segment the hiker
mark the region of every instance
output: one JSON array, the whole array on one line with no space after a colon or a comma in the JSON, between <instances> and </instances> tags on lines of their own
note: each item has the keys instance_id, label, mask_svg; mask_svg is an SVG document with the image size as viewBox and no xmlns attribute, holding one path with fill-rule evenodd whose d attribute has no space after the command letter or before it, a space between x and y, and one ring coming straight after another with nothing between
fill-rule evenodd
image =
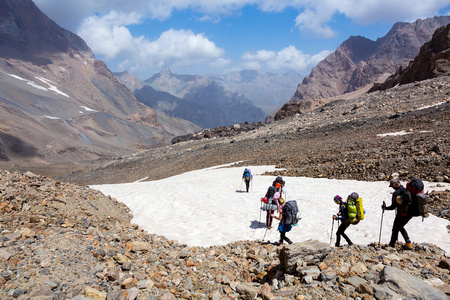
<instances>
[{"instance_id":1,"label":"hiker","mask_svg":"<svg viewBox=\"0 0 450 300\"><path fill-rule=\"evenodd\" d=\"M339 211L337 215L333 215L333 219L341 221L341 223L336 233L336 241L335 246L340 248L341 235L346 240L349 246L353 244L349 237L345 234L345 230L349 227L350 224L355 224L359 222L359 221L349 217L347 205L350 198L356 201L359 197L359 196L355 191L348 196L347 202L344 202L341 196L337 195L334 198L334 202L339 205Z\"/></svg>"},{"instance_id":2,"label":"hiker","mask_svg":"<svg viewBox=\"0 0 450 300\"><path fill-rule=\"evenodd\" d=\"M279 245L283 244L283 241L285 241L289 244L292 244L292 241L288 238L286 237L286 233L290 231L292 229L292 225L290 224L288 225L283 223L283 207L285 206L285 202L283 198L280 198L279 201L280 207L278 217L273 214L271 216L276 219L280 220L279 227L278 225L278 230L280 233L280 238Z\"/></svg>"},{"instance_id":3,"label":"hiker","mask_svg":"<svg viewBox=\"0 0 450 300\"><path fill-rule=\"evenodd\" d=\"M389 187L391 187L396 191L392 194L391 205L387 207L384 201L381 208L384 210L392 210L396 209L396 214L393 225L389 246L394 247L397 241L399 232L401 233L405 241L403 248L406 250L412 250L412 245L409 237L407 232L404 227L409 221L412 217L408 210L409 206L411 202L411 195L409 191L404 188L398 178L391 179Z\"/></svg>"},{"instance_id":4,"label":"hiker","mask_svg":"<svg viewBox=\"0 0 450 300\"><path fill-rule=\"evenodd\" d=\"M272 186L275 187L276 192L278 192L280 193L280 197L282 197L283 193L283 191L285 183L281 176L279 176L273 181ZM285 189L284 192L286 193Z\"/></svg>"},{"instance_id":5,"label":"hiker","mask_svg":"<svg viewBox=\"0 0 450 300\"><path fill-rule=\"evenodd\" d=\"M244 172L242 177L245 182L246 186L246 191L248 194L249 190L250 182L251 181L253 176L252 175L250 169L245 168Z\"/></svg>"},{"instance_id":6,"label":"hiker","mask_svg":"<svg viewBox=\"0 0 450 300\"><path fill-rule=\"evenodd\" d=\"M265 196L266 197L268 206L273 205L271 204L276 205L278 211L280 206L281 207L279 203L280 194L279 192L275 192L275 188L272 186L270 186ZM272 228L273 214L275 210L267 209L266 212L266 226L269 230L270 229Z\"/></svg>"}]
</instances>

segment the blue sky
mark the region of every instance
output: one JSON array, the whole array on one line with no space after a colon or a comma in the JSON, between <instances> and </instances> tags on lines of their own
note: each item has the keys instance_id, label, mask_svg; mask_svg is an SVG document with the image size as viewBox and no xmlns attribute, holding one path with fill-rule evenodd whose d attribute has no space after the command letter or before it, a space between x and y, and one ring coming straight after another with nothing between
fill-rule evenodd
<instances>
[{"instance_id":1,"label":"blue sky","mask_svg":"<svg viewBox=\"0 0 450 300\"><path fill-rule=\"evenodd\" d=\"M175 74L224 74L245 69L255 69L276 73L296 72L304 76L308 76L312 68L352 35L360 35L375 40L385 35L396 21L412 22L418 19L450 14L449 0L241 0L58 0L34 0L35 4L59 25L81 36L99 59L104 61L112 71L117 72L126 70L144 80L165 68L170 68Z\"/></svg>"}]
</instances>

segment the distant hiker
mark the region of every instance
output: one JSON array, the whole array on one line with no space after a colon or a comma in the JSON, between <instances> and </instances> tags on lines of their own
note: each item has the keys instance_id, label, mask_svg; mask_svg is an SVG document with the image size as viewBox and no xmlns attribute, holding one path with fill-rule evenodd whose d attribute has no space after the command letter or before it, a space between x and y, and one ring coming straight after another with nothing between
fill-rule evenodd
<instances>
[{"instance_id":1,"label":"distant hiker","mask_svg":"<svg viewBox=\"0 0 450 300\"><path fill-rule=\"evenodd\" d=\"M357 216L355 216L357 210L356 205L356 200L360 199L358 193L354 192L347 197L347 201L345 203L339 195L334 196L334 202L339 205L339 211L337 215L333 215L333 220L340 220L341 223L336 233L336 241L335 246L340 248L341 235L347 241L348 245L352 245L353 243L345 233L345 231L349 226L351 224L356 224L360 221Z\"/></svg>"},{"instance_id":2,"label":"distant hiker","mask_svg":"<svg viewBox=\"0 0 450 300\"><path fill-rule=\"evenodd\" d=\"M273 214L276 208L278 209L280 206L279 202L280 194L280 193L275 191L275 187L274 186L270 186L264 198L267 202L267 205L264 207L267 207L266 212L266 226L269 230L270 229L272 228Z\"/></svg>"},{"instance_id":3,"label":"distant hiker","mask_svg":"<svg viewBox=\"0 0 450 300\"><path fill-rule=\"evenodd\" d=\"M411 193L400 183L399 179L395 178L390 181L390 186L396 191L392 194L391 205L387 207L383 200L382 209L385 210L392 210L396 209L396 214L393 225L389 246L394 247L398 239L398 233L401 233L405 241L403 248L407 250L412 250L412 245L409 237L407 232L404 227L409 221L413 216L408 212L411 201Z\"/></svg>"},{"instance_id":4,"label":"distant hiker","mask_svg":"<svg viewBox=\"0 0 450 300\"><path fill-rule=\"evenodd\" d=\"M252 177L251 170L246 168L245 169L242 177L245 182L246 186L246 191L248 194L249 190L250 182L251 181L253 176Z\"/></svg>"},{"instance_id":5,"label":"distant hiker","mask_svg":"<svg viewBox=\"0 0 450 300\"><path fill-rule=\"evenodd\" d=\"M285 208L285 204L286 204L283 198L280 198L279 201L280 205L279 216L275 216L273 213L271 216L276 219L280 220L279 227L278 225L278 230L280 233L280 239L279 244L282 245L285 240L288 244L292 244L292 241L288 238L286 237L286 233L290 231L292 228L292 224L287 223L286 220L286 212L283 216L283 209Z\"/></svg>"}]
</instances>

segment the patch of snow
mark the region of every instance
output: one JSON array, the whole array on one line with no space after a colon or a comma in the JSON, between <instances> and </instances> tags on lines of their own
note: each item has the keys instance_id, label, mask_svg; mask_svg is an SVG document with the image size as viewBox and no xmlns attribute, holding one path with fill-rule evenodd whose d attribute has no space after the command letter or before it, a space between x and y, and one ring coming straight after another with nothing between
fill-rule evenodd
<instances>
[{"instance_id":1,"label":"patch of snow","mask_svg":"<svg viewBox=\"0 0 450 300\"><path fill-rule=\"evenodd\" d=\"M221 245L241 240L266 241L278 241L280 235L277 229L279 221L274 218L271 230L266 230L265 224L266 212L261 210L261 199L276 176L262 176L263 172L276 170L274 166L246 166L252 170L253 178L249 193L245 193L245 185L242 180L243 167L234 167L224 168L220 166L183 173L183 174L155 181L91 186L129 206L133 217L133 222L149 233L161 235L188 245L207 247L214 245ZM363 200L366 218L357 225L351 225L345 232L354 243L366 245L379 240L382 211L381 206L383 201L390 205L393 189L389 187L389 182L370 182L351 180L339 180L320 178L292 177L283 177L286 183L284 198L288 201L296 199L303 218L287 235L293 242L301 242L312 238L329 244L332 225L332 216L338 212L338 206L333 202L334 195L340 195L345 199L351 192L357 192ZM405 227L414 243L425 242L435 244L450 253L450 241L447 227L450 221L431 215L422 222L421 217L413 218ZM381 243L389 243L395 212L385 210L381 235ZM426 191L450 189L450 184L441 182L438 188L435 183L424 182ZM337 224L334 224L334 230L331 237L333 245L336 238ZM399 241L404 242L400 234Z\"/></svg>"},{"instance_id":2,"label":"patch of snow","mask_svg":"<svg viewBox=\"0 0 450 300\"><path fill-rule=\"evenodd\" d=\"M55 117L44 115L43 117L48 119L59 120L62 118Z\"/></svg>"},{"instance_id":3,"label":"patch of snow","mask_svg":"<svg viewBox=\"0 0 450 300\"><path fill-rule=\"evenodd\" d=\"M417 110L421 110L433 107L438 106L447 102L448 101L442 101L444 102L440 102L432 105L422 107L417 109Z\"/></svg>"},{"instance_id":4,"label":"patch of snow","mask_svg":"<svg viewBox=\"0 0 450 300\"><path fill-rule=\"evenodd\" d=\"M98 111L85 106L79 106L82 108L87 111L93 112L97 112Z\"/></svg>"},{"instance_id":5,"label":"patch of snow","mask_svg":"<svg viewBox=\"0 0 450 300\"><path fill-rule=\"evenodd\" d=\"M391 136L398 136L410 134L413 132L400 131L401 132L388 133L382 134L378 134L376 135L380 137Z\"/></svg>"},{"instance_id":6,"label":"patch of snow","mask_svg":"<svg viewBox=\"0 0 450 300\"><path fill-rule=\"evenodd\" d=\"M35 78L36 78L49 85L49 86L48 90L52 91L63 96L70 98L68 95L63 92L59 91L57 87L49 83L51 83L56 84L52 81L41 77L35 76Z\"/></svg>"}]
</instances>

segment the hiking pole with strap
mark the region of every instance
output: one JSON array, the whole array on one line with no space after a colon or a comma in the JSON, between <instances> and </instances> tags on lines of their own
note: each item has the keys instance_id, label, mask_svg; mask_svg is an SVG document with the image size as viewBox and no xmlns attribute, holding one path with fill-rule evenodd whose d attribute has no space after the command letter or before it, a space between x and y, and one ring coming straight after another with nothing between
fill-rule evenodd
<instances>
[{"instance_id":1,"label":"hiking pole with strap","mask_svg":"<svg viewBox=\"0 0 450 300\"><path fill-rule=\"evenodd\" d=\"M382 226L384 213L386 205L385 206L385 201L383 201L383 206L381 220L380 227L379 242L379 246L381 246L381 240Z\"/></svg>"},{"instance_id":2,"label":"hiking pole with strap","mask_svg":"<svg viewBox=\"0 0 450 300\"><path fill-rule=\"evenodd\" d=\"M332 220L332 225L330 237L330 247L332 243L332 239L333 233L334 223L335 219L333 217Z\"/></svg>"}]
</instances>

